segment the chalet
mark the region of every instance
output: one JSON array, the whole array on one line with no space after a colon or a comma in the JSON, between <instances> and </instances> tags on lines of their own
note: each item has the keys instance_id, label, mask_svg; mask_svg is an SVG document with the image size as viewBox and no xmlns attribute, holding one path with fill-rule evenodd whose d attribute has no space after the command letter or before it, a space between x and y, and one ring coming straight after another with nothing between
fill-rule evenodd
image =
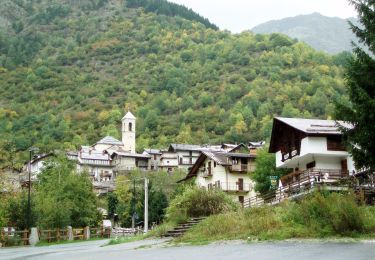
<instances>
[{"instance_id":1,"label":"chalet","mask_svg":"<svg viewBox=\"0 0 375 260\"><path fill-rule=\"evenodd\" d=\"M255 170L255 155L250 154L250 150L244 144L236 145L231 145L223 144L220 151L215 151L203 150L185 178L179 182L190 180L195 177L194 181L197 186L208 189L220 189L228 193L237 201L241 203L255 194L253 181L250 178L248 174Z\"/></svg>"},{"instance_id":2,"label":"chalet","mask_svg":"<svg viewBox=\"0 0 375 260\"><path fill-rule=\"evenodd\" d=\"M315 181L322 182L333 182L345 176L354 175L356 171L352 157L350 156L342 142L342 135L338 128L338 125L344 125L344 122L329 120L290 118L275 117L273 123L272 133L269 150L270 153L276 153L276 167L281 168L287 168L291 170L291 173L281 178L280 188L292 185L298 182L298 185L309 185Z\"/></svg>"}]
</instances>

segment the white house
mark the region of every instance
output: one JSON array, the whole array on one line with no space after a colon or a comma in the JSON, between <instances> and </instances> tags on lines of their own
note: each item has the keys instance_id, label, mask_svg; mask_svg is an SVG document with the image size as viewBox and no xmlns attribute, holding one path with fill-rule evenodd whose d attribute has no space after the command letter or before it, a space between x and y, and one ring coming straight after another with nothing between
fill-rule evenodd
<instances>
[{"instance_id":1,"label":"white house","mask_svg":"<svg viewBox=\"0 0 375 260\"><path fill-rule=\"evenodd\" d=\"M150 157L150 170L158 170L160 166L161 161L162 151L158 149L145 149L143 153L145 155L149 155Z\"/></svg>"},{"instance_id":2,"label":"white house","mask_svg":"<svg viewBox=\"0 0 375 260\"><path fill-rule=\"evenodd\" d=\"M48 153L46 154L39 154L34 156L30 162L25 163L21 173L20 178L21 184L25 182L28 182L28 176L30 170L30 177L31 181L36 181L38 175L42 170L45 165L46 160L52 156L53 156L53 153Z\"/></svg>"},{"instance_id":3,"label":"white house","mask_svg":"<svg viewBox=\"0 0 375 260\"><path fill-rule=\"evenodd\" d=\"M255 155L252 155L247 147L241 144L232 146L229 152L224 150L220 151L202 151L201 154L196 161L185 178L180 181L185 181L195 177L194 181L197 186L208 189L220 189L226 192L233 197L233 199L242 203L247 199L255 195L254 187L254 183L250 178L248 174L255 170Z\"/></svg>"},{"instance_id":4,"label":"white house","mask_svg":"<svg viewBox=\"0 0 375 260\"><path fill-rule=\"evenodd\" d=\"M322 177L328 181L333 179L355 174L356 169L352 158L345 148L342 142L342 135L338 128L338 124L344 125L344 122L336 122L332 120L326 120L291 118L274 117L269 153L276 153L276 167L281 168L288 168L292 171L289 175L282 177L280 185L283 186L288 185L293 182L299 181L308 175Z\"/></svg>"},{"instance_id":5,"label":"white house","mask_svg":"<svg viewBox=\"0 0 375 260\"><path fill-rule=\"evenodd\" d=\"M127 153L128 152L114 151L111 156L112 160L112 165L114 168L114 172L117 174L122 173L126 173L131 171L137 169L144 171L150 170L150 162L151 156L147 154Z\"/></svg>"}]
</instances>

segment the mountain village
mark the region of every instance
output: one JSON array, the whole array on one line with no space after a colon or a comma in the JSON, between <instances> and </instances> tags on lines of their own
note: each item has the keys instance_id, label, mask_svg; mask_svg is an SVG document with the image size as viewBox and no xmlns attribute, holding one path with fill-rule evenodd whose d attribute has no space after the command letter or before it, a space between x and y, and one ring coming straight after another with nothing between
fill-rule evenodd
<instances>
[{"instance_id":1,"label":"mountain village","mask_svg":"<svg viewBox=\"0 0 375 260\"><path fill-rule=\"evenodd\" d=\"M207 189L219 189L229 194L232 198L243 206L250 206L252 200L257 197L254 187L255 183L250 176L256 169L256 163L257 150L266 146L264 141L250 141L246 143L234 144L225 143L218 145L171 144L167 149L146 149L141 153L136 152L136 118L129 110L121 120L122 141L108 135L92 145L83 146L77 151L66 151L67 158L75 163L78 172L84 171L88 173L92 182L95 193L99 196L115 190L115 181L117 176L125 175L135 170L152 172L165 171L172 175L176 171L183 171L187 176L178 182L186 182L193 179L196 186ZM288 198L298 186L298 194L307 190L317 184L333 184L351 176L363 175L364 171L357 171L352 158L343 145L341 133L338 129L340 123L349 128L351 126L340 121L274 117L271 140L269 146L269 152L276 153L276 167L289 169L290 173L276 180L276 188L284 191L276 198L280 203L280 198ZM43 168L43 162L54 154L36 155L31 161L25 164L24 171L20 179L21 186L27 186L27 176L30 172L32 181L36 181L38 174ZM265 203L261 198L257 203Z\"/></svg>"},{"instance_id":2,"label":"mountain village","mask_svg":"<svg viewBox=\"0 0 375 260\"><path fill-rule=\"evenodd\" d=\"M197 260L230 259L372 259L375 253L375 26L375 0L348 0L329 3L305 1L224 1L220 2L163 0L2 0L0 7L0 259L193 259ZM202 15L194 11L199 6Z\"/></svg>"}]
</instances>

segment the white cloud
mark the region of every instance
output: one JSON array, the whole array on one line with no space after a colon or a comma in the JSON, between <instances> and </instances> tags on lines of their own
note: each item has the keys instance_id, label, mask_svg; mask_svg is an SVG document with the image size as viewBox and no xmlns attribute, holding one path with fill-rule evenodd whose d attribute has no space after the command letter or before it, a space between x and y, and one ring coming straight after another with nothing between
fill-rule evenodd
<instances>
[{"instance_id":1,"label":"white cloud","mask_svg":"<svg viewBox=\"0 0 375 260\"><path fill-rule=\"evenodd\" d=\"M182 4L192 9L216 24L222 29L227 29L233 32L240 32L244 30L250 29L258 24L272 20L304 14L309 14L314 12L318 12L324 15L333 17L334 16L345 18L356 16L356 13L353 7L349 5L347 0L210 0L169 0L169 1Z\"/></svg>"}]
</instances>

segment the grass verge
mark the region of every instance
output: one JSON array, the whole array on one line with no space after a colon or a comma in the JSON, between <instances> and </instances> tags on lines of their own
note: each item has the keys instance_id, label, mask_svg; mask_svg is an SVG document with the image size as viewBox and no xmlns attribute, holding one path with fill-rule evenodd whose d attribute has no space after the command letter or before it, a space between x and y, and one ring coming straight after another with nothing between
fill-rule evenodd
<instances>
[{"instance_id":1,"label":"grass verge","mask_svg":"<svg viewBox=\"0 0 375 260\"><path fill-rule=\"evenodd\" d=\"M357 204L353 195L336 193L332 194L324 194L316 193L300 202L287 202L275 207L266 206L257 208L245 209L210 216L197 225L192 228L183 236L174 241L178 243L203 244L214 241L221 240L234 240L238 239L252 241L296 239L341 239L345 238L362 239L371 239L375 238L375 206L368 207Z\"/></svg>"}]
</instances>

